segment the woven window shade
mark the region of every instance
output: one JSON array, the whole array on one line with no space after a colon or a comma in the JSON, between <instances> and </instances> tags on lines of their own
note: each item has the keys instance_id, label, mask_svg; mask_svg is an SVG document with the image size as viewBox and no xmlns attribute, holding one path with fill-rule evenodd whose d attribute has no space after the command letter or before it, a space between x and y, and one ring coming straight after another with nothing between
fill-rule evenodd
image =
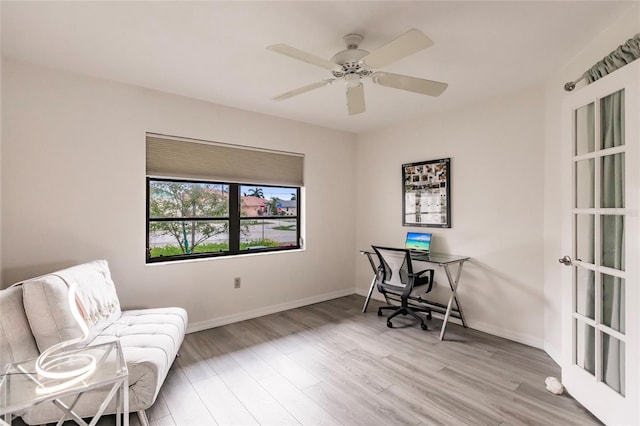
<instances>
[{"instance_id":1,"label":"woven window shade","mask_svg":"<svg viewBox=\"0 0 640 426\"><path fill-rule=\"evenodd\" d=\"M246 147L189 140L151 135L147 135L146 142L146 172L148 176L191 179L258 184L266 184L296 186L303 186L303 162L305 157L301 154L297 154L255 149Z\"/></svg>"}]
</instances>

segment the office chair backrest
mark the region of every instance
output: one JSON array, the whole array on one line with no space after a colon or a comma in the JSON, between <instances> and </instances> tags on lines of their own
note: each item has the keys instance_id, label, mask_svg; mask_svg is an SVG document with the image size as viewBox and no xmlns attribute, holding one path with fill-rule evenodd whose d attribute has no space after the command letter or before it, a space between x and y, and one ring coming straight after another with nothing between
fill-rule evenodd
<instances>
[{"instance_id":1,"label":"office chair backrest","mask_svg":"<svg viewBox=\"0 0 640 426\"><path fill-rule=\"evenodd\" d=\"M408 276L413 273L409 249L389 248L373 246L372 247L378 256L380 263L380 273L382 273L382 282L385 284L392 285L398 287L405 287L409 282Z\"/></svg>"}]
</instances>

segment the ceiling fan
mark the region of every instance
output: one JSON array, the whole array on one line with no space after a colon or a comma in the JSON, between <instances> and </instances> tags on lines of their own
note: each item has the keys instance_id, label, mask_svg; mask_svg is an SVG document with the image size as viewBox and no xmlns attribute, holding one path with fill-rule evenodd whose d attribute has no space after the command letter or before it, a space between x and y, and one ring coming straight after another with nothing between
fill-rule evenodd
<instances>
[{"instance_id":1,"label":"ceiling fan","mask_svg":"<svg viewBox=\"0 0 640 426\"><path fill-rule=\"evenodd\" d=\"M362 114L365 110L364 86L362 82L364 78L369 78L376 84L387 87L404 90L424 95L435 96L441 95L447 87L446 83L380 71L376 70L433 45L432 41L418 29L412 29L371 53L358 48L363 39L361 34L348 34L343 37L347 49L337 53L329 61L285 44L277 44L266 47L270 50L331 71L334 77L298 88L275 97L274 100L284 100L331 84L338 79L345 80L348 115Z\"/></svg>"}]
</instances>

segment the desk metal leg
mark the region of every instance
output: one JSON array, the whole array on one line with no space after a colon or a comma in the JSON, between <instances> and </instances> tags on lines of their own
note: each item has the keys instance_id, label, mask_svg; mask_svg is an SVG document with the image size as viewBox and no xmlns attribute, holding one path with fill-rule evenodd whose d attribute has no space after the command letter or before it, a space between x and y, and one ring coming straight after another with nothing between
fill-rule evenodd
<instances>
[{"instance_id":1,"label":"desk metal leg","mask_svg":"<svg viewBox=\"0 0 640 426\"><path fill-rule=\"evenodd\" d=\"M457 298L457 289L464 261L459 263L458 268L455 279L453 279L451 272L447 264L443 265L451 288L452 292L449 299L443 322L439 339L443 340L447 323L451 313L453 307L453 303L455 300L456 305L462 321L464 327L467 327L462 310L461 306Z\"/></svg>"},{"instance_id":2,"label":"desk metal leg","mask_svg":"<svg viewBox=\"0 0 640 426\"><path fill-rule=\"evenodd\" d=\"M363 308L362 312L365 313L367 308L374 289L377 276L376 277L377 272L377 268L375 263L372 257L372 254L367 252L366 255L373 271L374 276L373 276L372 280Z\"/></svg>"},{"instance_id":3,"label":"desk metal leg","mask_svg":"<svg viewBox=\"0 0 640 426\"><path fill-rule=\"evenodd\" d=\"M373 279L372 279L370 287L368 293L367 297L366 297L362 312L365 313L368 306L368 304L372 295L372 293L374 289L376 280L376 276L374 275Z\"/></svg>"}]
</instances>

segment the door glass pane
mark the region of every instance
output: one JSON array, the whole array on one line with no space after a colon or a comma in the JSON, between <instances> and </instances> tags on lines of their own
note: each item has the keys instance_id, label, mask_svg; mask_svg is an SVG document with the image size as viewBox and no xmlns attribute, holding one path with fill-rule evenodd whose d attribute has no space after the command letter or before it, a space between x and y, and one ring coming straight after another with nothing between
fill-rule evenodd
<instances>
[{"instance_id":1,"label":"door glass pane","mask_svg":"<svg viewBox=\"0 0 640 426\"><path fill-rule=\"evenodd\" d=\"M594 208L595 180L595 163L594 159L576 161L576 197L575 202L577 208Z\"/></svg>"},{"instance_id":2,"label":"door glass pane","mask_svg":"<svg viewBox=\"0 0 640 426\"><path fill-rule=\"evenodd\" d=\"M574 332L575 340L575 364L593 375L595 374L595 329L581 321L574 320L575 334Z\"/></svg>"},{"instance_id":3,"label":"door glass pane","mask_svg":"<svg viewBox=\"0 0 640 426\"><path fill-rule=\"evenodd\" d=\"M607 326L612 328L617 331L625 334L625 279L605 274L601 274L602 288L602 323Z\"/></svg>"},{"instance_id":4,"label":"door glass pane","mask_svg":"<svg viewBox=\"0 0 640 426\"><path fill-rule=\"evenodd\" d=\"M618 154L603 156L601 160L601 207L606 208L625 208L625 156L623 152Z\"/></svg>"},{"instance_id":5,"label":"door glass pane","mask_svg":"<svg viewBox=\"0 0 640 426\"><path fill-rule=\"evenodd\" d=\"M594 112L594 103L591 103L580 108L575 111L576 134L575 147L575 155L580 155L593 152L595 148Z\"/></svg>"},{"instance_id":6,"label":"door glass pane","mask_svg":"<svg viewBox=\"0 0 640 426\"><path fill-rule=\"evenodd\" d=\"M595 222L594 215L582 214L577 214L575 217L575 224L576 252L574 256L575 259L584 262L593 264L595 256L594 257L595 249L594 251Z\"/></svg>"},{"instance_id":7,"label":"door glass pane","mask_svg":"<svg viewBox=\"0 0 640 426\"><path fill-rule=\"evenodd\" d=\"M601 99L601 130L602 134L601 143L601 148L604 149L624 145L625 143L625 131L624 90L622 90L611 94Z\"/></svg>"},{"instance_id":8,"label":"door glass pane","mask_svg":"<svg viewBox=\"0 0 640 426\"><path fill-rule=\"evenodd\" d=\"M625 343L608 334L602 333L602 367L603 381L610 387L617 392L623 395L625 394Z\"/></svg>"},{"instance_id":9,"label":"door glass pane","mask_svg":"<svg viewBox=\"0 0 640 426\"><path fill-rule=\"evenodd\" d=\"M625 243L624 216L620 215L603 215L601 218L601 232L602 250L601 257L602 265L619 270L625 270Z\"/></svg>"},{"instance_id":10,"label":"door glass pane","mask_svg":"<svg viewBox=\"0 0 640 426\"><path fill-rule=\"evenodd\" d=\"M575 267L576 281L576 312L589 318L594 319L595 317L595 272L578 266Z\"/></svg>"}]
</instances>

